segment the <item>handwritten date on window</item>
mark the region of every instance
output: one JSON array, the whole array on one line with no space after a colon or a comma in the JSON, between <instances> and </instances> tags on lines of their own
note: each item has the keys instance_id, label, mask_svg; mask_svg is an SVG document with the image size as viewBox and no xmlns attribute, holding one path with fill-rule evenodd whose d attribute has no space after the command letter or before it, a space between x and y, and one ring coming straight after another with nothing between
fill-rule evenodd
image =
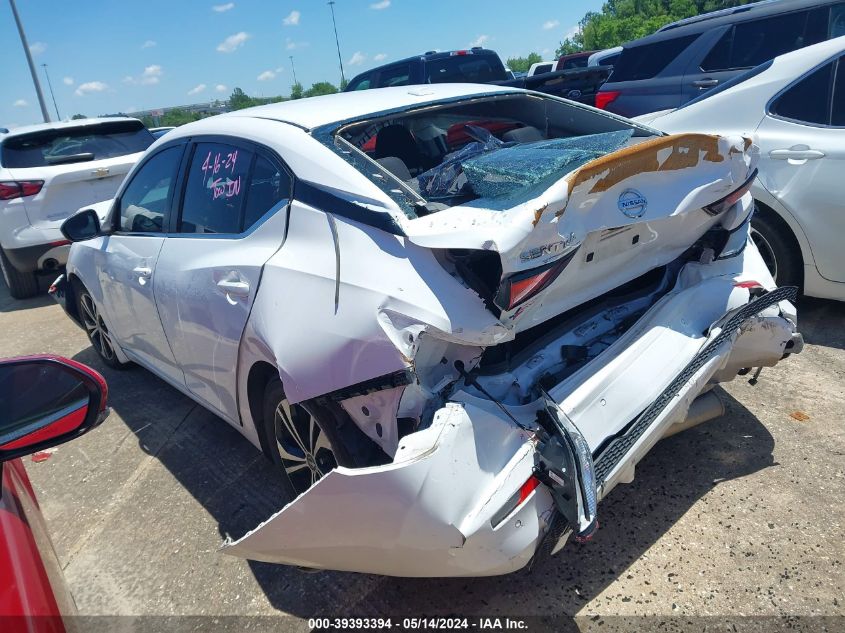
<instances>
[{"instance_id":1,"label":"handwritten date on window","mask_svg":"<svg viewBox=\"0 0 845 633\"><path fill-rule=\"evenodd\" d=\"M235 170L238 157L238 149L231 152L225 153L218 152L214 154L209 151L202 165L203 179L207 187L212 193L212 200L220 198L229 199L239 195L241 188L241 175L235 176Z\"/></svg>"}]
</instances>

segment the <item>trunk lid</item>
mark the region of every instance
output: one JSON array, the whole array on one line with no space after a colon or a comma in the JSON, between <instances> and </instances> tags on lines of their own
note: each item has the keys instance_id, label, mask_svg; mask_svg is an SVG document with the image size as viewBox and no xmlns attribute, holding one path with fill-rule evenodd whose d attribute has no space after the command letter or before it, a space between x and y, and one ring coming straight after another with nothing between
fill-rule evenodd
<instances>
[{"instance_id":1,"label":"trunk lid","mask_svg":"<svg viewBox=\"0 0 845 633\"><path fill-rule=\"evenodd\" d=\"M31 224L36 227L46 227L58 225L81 207L113 197L126 175L143 154L143 152L100 160L71 164L9 169L13 179L20 181L43 180L44 185L38 194L23 199L27 215Z\"/></svg>"},{"instance_id":2,"label":"trunk lid","mask_svg":"<svg viewBox=\"0 0 845 633\"><path fill-rule=\"evenodd\" d=\"M703 209L741 187L755 167L758 151L748 138L695 134L680 134L645 139L634 138L626 147L586 163L567 174L542 191L501 210L494 198L483 198L408 222L406 229L410 242L433 249L497 252L501 265L500 278L489 283L468 281L506 326L520 332L600 295L678 257L721 219ZM502 286L510 283L511 297L529 284L533 274L555 268L532 297L511 307ZM476 265L489 268L490 258L481 258ZM485 277L484 271L475 270L475 277Z\"/></svg>"}]
</instances>

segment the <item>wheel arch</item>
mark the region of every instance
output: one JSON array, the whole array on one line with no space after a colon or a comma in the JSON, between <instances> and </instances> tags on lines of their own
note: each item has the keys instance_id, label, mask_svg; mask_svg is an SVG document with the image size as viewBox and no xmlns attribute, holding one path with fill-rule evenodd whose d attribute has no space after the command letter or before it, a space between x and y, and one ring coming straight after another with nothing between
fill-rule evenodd
<instances>
[{"instance_id":1,"label":"wheel arch","mask_svg":"<svg viewBox=\"0 0 845 633\"><path fill-rule=\"evenodd\" d=\"M278 369L273 365L265 360L258 360L250 366L246 382L246 401L247 408L254 432L258 439L261 449L267 457L271 457L264 428L265 423L263 414L264 396L266 387L271 378L279 376Z\"/></svg>"},{"instance_id":2,"label":"wheel arch","mask_svg":"<svg viewBox=\"0 0 845 633\"><path fill-rule=\"evenodd\" d=\"M796 256L800 259L798 270L801 281L801 287L805 286L806 276L805 268L808 262L807 255L797 234L792 225L777 211L767 204L755 198L755 212L771 223L777 226L783 237L794 247ZM813 262L811 252L809 262ZM801 234L803 238L803 230Z\"/></svg>"}]
</instances>

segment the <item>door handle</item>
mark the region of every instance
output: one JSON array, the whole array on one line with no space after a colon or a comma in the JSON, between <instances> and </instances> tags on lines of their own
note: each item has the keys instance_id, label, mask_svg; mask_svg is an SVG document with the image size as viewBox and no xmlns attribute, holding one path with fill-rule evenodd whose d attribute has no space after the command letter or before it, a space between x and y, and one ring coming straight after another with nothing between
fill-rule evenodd
<instances>
[{"instance_id":1,"label":"door handle","mask_svg":"<svg viewBox=\"0 0 845 633\"><path fill-rule=\"evenodd\" d=\"M769 155L772 159L787 160L810 160L819 159L825 157L825 153L819 150L811 149L803 149L791 148L789 149L778 149L770 151Z\"/></svg>"},{"instance_id":2,"label":"door handle","mask_svg":"<svg viewBox=\"0 0 845 633\"><path fill-rule=\"evenodd\" d=\"M709 88L718 85L719 81L718 79L714 79L710 78L711 79L704 79L691 82L693 86L699 88Z\"/></svg>"},{"instance_id":3,"label":"door handle","mask_svg":"<svg viewBox=\"0 0 845 633\"><path fill-rule=\"evenodd\" d=\"M150 267L140 266L134 268L132 272L137 276L137 280L140 285L145 285L147 281L152 275L152 270Z\"/></svg>"},{"instance_id":4,"label":"door handle","mask_svg":"<svg viewBox=\"0 0 845 633\"><path fill-rule=\"evenodd\" d=\"M222 279L215 285L228 295L240 297L246 297L249 295L250 287L248 282L235 280Z\"/></svg>"}]
</instances>

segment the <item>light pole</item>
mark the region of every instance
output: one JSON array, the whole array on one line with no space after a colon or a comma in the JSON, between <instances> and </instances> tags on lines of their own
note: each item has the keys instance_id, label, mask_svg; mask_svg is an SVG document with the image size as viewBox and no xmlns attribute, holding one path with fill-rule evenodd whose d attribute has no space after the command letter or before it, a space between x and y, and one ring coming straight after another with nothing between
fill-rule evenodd
<instances>
[{"instance_id":1,"label":"light pole","mask_svg":"<svg viewBox=\"0 0 845 633\"><path fill-rule=\"evenodd\" d=\"M345 83L345 78L344 74L341 54L340 50L335 18L334 9L335 0L329 0L328 4L331 10L333 24L339 62L341 74L341 83L340 88L342 91Z\"/></svg>"},{"instance_id":2,"label":"light pole","mask_svg":"<svg viewBox=\"0 0 845 633\"><path fill-rule=\"evenodd\" d=\"M45 76L46 77L52 100L53 101L57 116L57 120L61 121L61 117L58 109L54 94L49 76L47 69L47 64L43 62L42 66L44 70Z\"/></svg>"},{"instance_id":3,"label":"light pole","mask_svg":"<svg viewBox=\"0 0 845 633\"><path fill-rule=\"evenodd\" d=\"M9 0L13 14L24 50L36 91L37 96L44 120L44 122L50 122L50 118L37 75L28 44L18 12L14 0Z\"/></svg>"},{"instance_id":4,"label":"light pole","mask_svg":"<svg viewBox=\"0 0 845 633\"><path fill-rule=\"evenodd\" d=\"M294 84L298 83L295 72L295 68L292 54L289 58L291 63L293 76L294 80Z\"/></svg>"}]
</instances>

